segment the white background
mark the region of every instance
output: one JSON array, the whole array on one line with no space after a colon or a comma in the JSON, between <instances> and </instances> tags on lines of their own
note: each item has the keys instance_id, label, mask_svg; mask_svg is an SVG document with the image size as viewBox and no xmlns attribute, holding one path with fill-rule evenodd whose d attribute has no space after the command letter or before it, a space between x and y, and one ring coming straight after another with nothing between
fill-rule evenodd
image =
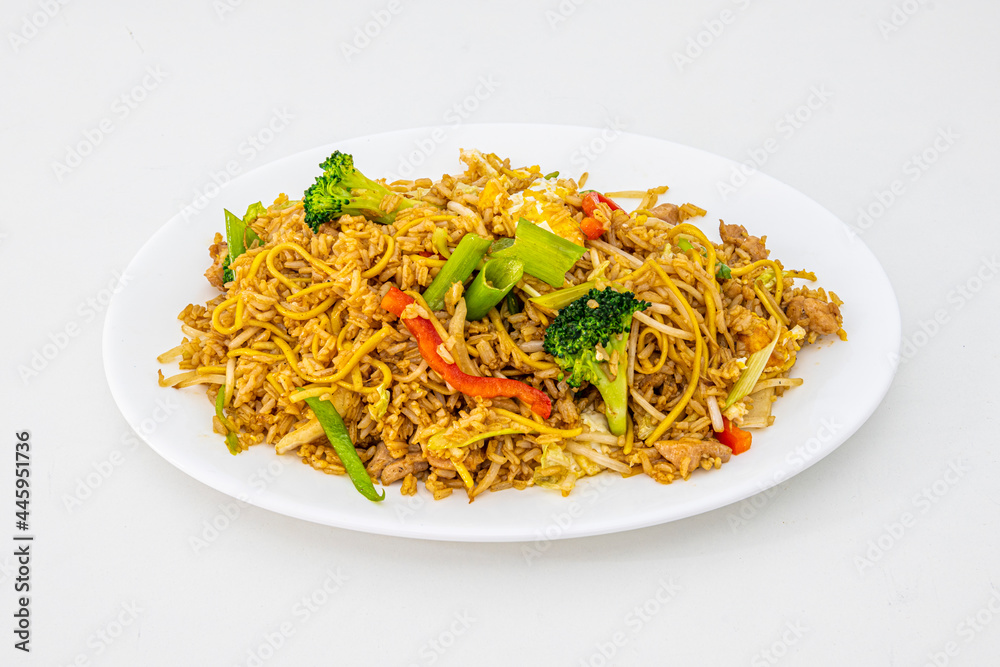
<instances>
[{"instance_id":1,"label":"white background","mask_svg":"<svg viewBox=\"0 0 1000 667\"><path fill-rule=\"evenodd\" d=\"M0 10L0 261L5 344L0 421L0 664L29 665L505 665L509 664L620 665L988 665L1000 651L1000 484L997 480L997 180L1000 5L990 2L847 1L818 3L771 0L702 3L506 2L229 3L16 2ZM528 544L445 543L374 536L315 525L241 504L187 477L137 440L112 401L102 369L101 334L107 294L135 252L165 221L196 201L233 162L238 172L338 139L456 121L607 125L683 143L743 162L772 145L760 169L810 196L857 230L888 271L901 305L904 356L893 386L872 419L832 455L765 495L689 519L626 533L548 543L539 558L526 558ZM32 444L31 654L14 650L14 433L28 429Z\"/></svg>"}]
</instances>

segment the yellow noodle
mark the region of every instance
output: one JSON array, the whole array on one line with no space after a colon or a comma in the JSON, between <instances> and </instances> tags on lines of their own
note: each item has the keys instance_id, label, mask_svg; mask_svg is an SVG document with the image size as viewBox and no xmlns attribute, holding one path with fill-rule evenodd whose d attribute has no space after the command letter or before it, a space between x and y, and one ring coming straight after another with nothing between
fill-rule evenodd
<instances>
[{"instance_id":1,"label":"yellow noodle","mask_svg":"<svg viewBox=\"0 0 1000 667\"><path fill-rule=\"evenodd\" d=\"M558 429L539 423L507 410L499 408L493 408L494 412L508 418L513 421L529 428L538 433L560 436L564 438L572 438L578 436L583 432L583 428L571 429Z\"/></svg>"},{"instance_id":2,"label":"yellow noodle","mask_svg":"<svg viewBox=\"0 0 1000 667\"><path fill-rule=\"evenodd\" d=\"M230 335L241 328L243 324L244 303L242 298L232 297L223 301L213 310L212 319L213 328L218 332L224 335ZM234 303L236 304L233 326L225 327L221 324L221 313Z\"/></svg>"},{"instance_id":3,"label":"yellow noodle","mask_svg":"<svg viewBox=\"0 0 1000 667\"><path fill-rule=\"evenodd\" d=\"M332 295L311 309L303 312L292 311L286 308L279 303L274 303L274 308L282 315L290 319L299 320L308 320L313 318L329 309L337 298L336 295Z\"/></svg>"},{"instance_id":4,"label":"yellow noodle","mask_svg":"<svg viewBox=\"0 0 1000 667\"><path fill-rule=\"evenodd\" d=\"M278 327L273 324L254 319L249 319L244 322L244 326L254 326L266 329L276 336L283 339L287 342L292 342L293 339L287 334L281 331Z\"/></svg>"},{"instance_id":5,"label":"yellow noodle","mask_svg":"<svg viewBox=\"0 0 1000 667\"><path fill-rule=\"evenodd\" d=\"M632 418L630 416L626 421L626 428L625 441L622 452L626 456L630 454L634 443L634 430Z\"/></svg>"},{"instance_id":6,"label":"yellow noodle","mask_svg":"<svg viewBox=\"0 0 1000 667\"><path fill-rule=\"evenodd\" d=\"M682 223L671 229L668 235L671 240L675 239L678 234L684 233L695 237L703 246L707 253L707 274L711 277L713 282L716 271L716 263L717 257L714 245L707 238L701 230L689 223ZM714 343L716 330L715 321L715 309L716 305L713 294L717 286L703 282L705 289L706 319L708 324L709 340Z\"/></svg>"},{"instance_id":7,"label":"yellow noodle","mask_svg":"<svg viewBox=\"0 0 1000 667\"><path fill-rule=\"evenodd\" d=\"M227 356L231 358L239 356L247 356L264 361L278 361L283 357L280 355L268 353L253 349L243 347L245 348L238 348L228 351Z\"/></svg>"},{"instance_id":8,"label":"yellow noodle","mask_svg":"<svg viewBox=\"0 0 1000 667\"><path fill-rule=\"evenodd\" d=\"M336 271L326 264L318 260L314 257L299 244L292 242L283 242L276 245L268 252L265 262L270 273L278 280L287 286L294 293L298 290L295 284L274 267L274 259L277 253L286 250L291 250L299 254L312 266L322 271L330 276L336 275Z\"/></svg>"},{"instance_id":9,"label":"yellow noodle","mask_svg":"<svg viewBox=\"0 0 1000 667\"><path fill-rule=\"evenodd\" d=\"M377 263L367 270L361 273L361 277L365 279L369 279L379 275L385 268L388 264L395 248L395 240L392 236L384 235L387 243L387 248L382 258Z\"/></svg>"},{"instance_id":10,"label":"yellow noodle","mask_svg":"<svg viewBox=\"0 0 1000 667\"><path fill-rule=\"evenodd\" d=\"M685 408L696 390L700 375L701 361L704 346L695 314L691 306L680 292L675 284L657 263L653 262L653 268L661 279L681 303L690 321L692 328L695 333L695 353L691 376L687 387L681 398L663 421L658 424L652 434L646 438L645 443L649 446L662 436Z\"/></svg>"},{"instance_id":11,"label":"yellow noodle","mask_svg":"<svg viewBox=\"0 0 1000 667\"><path fill-rule=\"evenodd\" d=\"M754 280L753 289L757 295L762 305L765 309L771 315L780 323L786 326L790 324L788 317L777 307L769 293L767 293L759 278Z\"/></svg>"},{"instance_id":12,"label":"yellow noodle","mask_svg":"<svg viewBox=\"0 0 1000 667\"><path fill-rule=\"evenodd\" d=\"M761 259L743 267L731 269L731 275L734 277L741 277L749 273L762 266L769 266L775 272L775 299L779 304L783 291L783 271L780 265L776 261L769 259Z\"/></svg>"}]
</instances>

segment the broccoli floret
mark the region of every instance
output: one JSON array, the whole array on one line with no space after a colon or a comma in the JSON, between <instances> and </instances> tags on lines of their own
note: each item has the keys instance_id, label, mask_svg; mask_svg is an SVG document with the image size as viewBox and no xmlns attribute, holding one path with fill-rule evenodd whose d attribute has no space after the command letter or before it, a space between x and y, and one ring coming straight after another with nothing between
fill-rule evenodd
<instances>
[{"instance_id":1,"label":"broccoli floret","mask_svg":"<svg viewBox=\"0 0 1000 667\"><path fill-rule=\"evenodd\" d=\"M335 220L342 215L362 215L378 223L389 224L394 221L396 212L415 206L416 202L402 197L392 212L382 211L380 207L384 197L391 193L386 187L368 178L355 168L352 155L337 151L319 165L324 171L305 192L303 198L307 224L316 232L322 223Z\"/></svg>"},{"instance_id":2,"label":"broccoli floret","mask_svg":"<svg viewBox=\"0 0 1000 667\"><path fill-rule=\"evenodd\" d=\"M591 289L588 293L562 309L547 330L544 339L544 349L555 357L560 367L567 372L565 381L576 388L586 381L598 388L605 402L605 412L611 433L622 436L626 430L628 388L626 379L627 357L627 345L633 313L651 306L648 302L637 300L631 292L618 292L609 288L604 290Z\"/></svg>"}]
</instances>

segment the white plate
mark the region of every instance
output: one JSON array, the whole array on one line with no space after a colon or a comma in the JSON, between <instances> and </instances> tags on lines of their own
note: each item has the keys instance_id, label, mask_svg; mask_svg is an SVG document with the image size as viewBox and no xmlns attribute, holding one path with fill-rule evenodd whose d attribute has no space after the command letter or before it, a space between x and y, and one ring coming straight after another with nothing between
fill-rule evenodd
<instances>
[{"instance_id":1,"label":"white plate","mask_svg":"<svg viewBox=\"0 0 1000 667\"><path fill-rule=\"evenodd\" d=\"M758 173L724 201L716 184L728 180L737 164L706 152L652 138L579 127L496 124L414 129L343 141L282 159L232 181L204 210L186 221L180 214L169 221L140 250L127 269L128 284L109 305L104 334L105 369L112 392L127 421L158 453L189 475L230 496L276 512L327 525L380 534L459 541L529 541L594 535L660 524L722 507L767 489L814 464L850 437L870 416L884 396L895 372L901 332L898 306L887 277L873 254L835 216L792 188ZM182 339L176 315L187 303L202 303L216 293L202 276L209 262L207 250L215 232L223 230L223 206L239 213L252 201L271 202L281 191L298 198L319 171L317 165L335 149L354 154L358 167L369 176L398 175L432 177L463 171L458 148L475 148L509 157L514 166L539 164L542 170L577 176L586 169L592 175L587 187L608 191L670 185L666 201L695 203L709 211L703 227L715 239L718 219L745 225L752 234L767 235L772 254L788 267L816 271L821 285L837 292L846 304L843 309L849 340L806 347L794 371L806 381L776 402L774 426L754 433L753 448L712 473L696 472L689 480L662 487L643 475L624 480L610 473L582 481L568 498L540 488L484 494L470 505L461 492L435 503L422 487L416 497L403 497L394 485L383 503L370 503L355 491L347 478L322 475L291 456L277 457L270 447L258 446L234 458L211 428L212 408L202 388L164 389L157 386L157 356Z\"/></svg>"}]
</instances>

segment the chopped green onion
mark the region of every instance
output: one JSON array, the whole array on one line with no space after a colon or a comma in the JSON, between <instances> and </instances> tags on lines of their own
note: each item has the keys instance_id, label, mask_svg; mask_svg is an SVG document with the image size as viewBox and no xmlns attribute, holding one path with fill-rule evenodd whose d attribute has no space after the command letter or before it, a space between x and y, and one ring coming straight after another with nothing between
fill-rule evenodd
<instances>
[{"instance_id":1,"label":"chopped green onion","mask_svg":"<svg viewBox=\"0 0 1000 667\"><path fill-rule=\"evenodd\" d=\"M446 259L450 258L451 254L448 244L449 236L447 230L443 227L436 227L432 235L432 243L437 252L443 256Z\"/></svg>"},{"instance_id":2,"label":"chopped green onion","mask_svg":"<svg viewBox=\"0 0 1000 667\"><path fill-rule=\"evenodd\" d=\"M435 311L443 309L444 305L444 296L454 282L464 282L471 274L491 244L490 239L485 239L475 234L467 234L461 241L428 288L424 291L423 296L428 305Z\"/></svg>"},{"instance_id":3,"label":"chopped green onion","mask_svg":"<svg viewBox=\"0 0 1000 667\"><path fill-rule=\"evenodd\" d=\"M218 391L215 405L216 415L226 430L225 442L230 453L234 455L241 453L242 449L239 444L235 425L225 416L224 411L225 395L226 391L225 384L222 384Z\"/></svg>"},{"instance_id":4,"label":"chopped green onion","mask_svg":"<svg viewBox=\"0 0 1000 667\"><path fill-rule=\"evenodd\" d=\"M523 280L519 283L518 287L532 298L536 298L542 296L542 294L530 284L527 281Z\"/></svg>"},{"instance_id":5,"label":"chopped green onion","mask_svg":"<svg viewBox=\"0 0 1000 667\"><path fill-rule=\"evenodd\" d=\"M486 316L490 309L497 305L521 279L523 275L524 264L520 260L512 259L495 258L488 261L472 282L465 294L467 309L467 318L470 322L479 320Z\"/></svg>"},{"instance_id":6,"label":"chopped green onion","mask_svg":"<svg viewBox=\"0 0 1000 667\"><path fill-rule=\"evenodd\" d=\"M720 262L717 267L716 278L721 281L724 280L728 280L732 278L731 269L724 263Z\"/></svg>"},{"instance_id":7,"label":"chopped green onion","mask_svg":"<svg viewBox=\"0 0 1000 667\"><path fill-rule=\"evenodd\" d=\"M233 271L229 268L233 260L245 253L248 245L255 241L260 241L260 237L248 226L260 216L265 210L261 202L258 202L249 206L247 211L242 219L224 208L228 252L223 264L223 281L228 283L234 279Z\"/></svg>"},{"instance_id":8,"label":"chopped green onion","mask_svg":"<svg viewBox=\"0 0 1000 667\"><path fill-rule=\"evenodd\" d=\"M578 299L584 295L597 285L597 281L593 280L573 286L553 291L543 295L529 299L532 303L550 310L558 310L565 307Z\"/></svg>"},{"instance_id":9,"label":"chopped green onion","mask_svg":"<svg viewBox=\"0 0 1000 667\"><path fill-rule=\"evenodd\" d=\"M584 247L571 242L521 217L517 223L514 240L503 238L493 243L490 249L490 257L517 259L524 263L524 272L558 288L565 283L565 274L587 252Z\"/></svg>"},{"instance_id":10,"label":"chopped green onion","mask_svg":"<svg viewBox=\"0 0 1000 667\"><path fill-rule=\"evenodd\" d=\"M678 247L685 252L689 250L696 251L696 249L690 241L683 237L679 237L677 243ZM707 257L707 251L704 249L702 249L701 253L703 257Z\"/></svg>"},{"instance_id":11,"label":"chopped green onion","mask_svg":"<svg viewBox=\"0 0 1000 667\"><path fill-rule=\"evenodd\" d=\"M558 171L554 171L546 175L542 178L546 179L549 179L558 177L560 172Z\"/></svg>"},{"instance_id":12,"label":"chopped green onion","mask_svg":"<svg viewBox=\"0 0 1000 667\"><path fill-rule=\"evenodd\" d=\"M754 353L748 357L745 368L737 382L731 390L722 409L726 409L749 394L757 382L763 372L780 336L781 330L780 325L774 337L766 347Z\"/></svg>"},{"instance_id":13,"label":"chopped green onion","mask_svg":"<svg viewBox=\"0 0 1000 667\"><path fill-rule=\"evenodd\" d=\"M507 309L508 315L512 315L520 313L522 310L521 302L513 290L508 292L504 300Z\"/></svg>"},{"instance_id":14,"label":"chopped green onion","mask_svg":"<svg viewBox=\"0 0 1000 667\"><path fill-rule=\"evenodd\" d=\"M378 502L385 498L384 491L379 495L352 442L344 422L334 406L328 401L323 401L317 396L304 399L314 413L355 487L360 493L370 500Z\"/></svg>"}]
</instances>

